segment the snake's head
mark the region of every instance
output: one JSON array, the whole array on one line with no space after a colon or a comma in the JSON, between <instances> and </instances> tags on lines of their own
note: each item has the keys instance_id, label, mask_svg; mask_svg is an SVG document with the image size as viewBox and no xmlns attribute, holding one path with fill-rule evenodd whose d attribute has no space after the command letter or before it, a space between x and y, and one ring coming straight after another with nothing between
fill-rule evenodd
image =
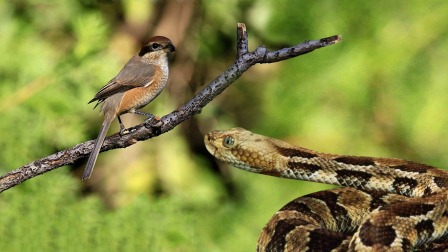
<instances>
[{"instance_id":1,"label":"snake's head","mask_svg":"<svg viewBox=\"0 0 448 252\"><path fill-rule=\"evenodd\" d=\"M224 131L220 130L216 130L212 131L205 135L204 141L207 149L210 153L218 159L226 162L233 163L234 156L231 151L235 151L238 147L239 143L239 136L242 134L240 133L249 132L242 128L234 128Z\"/></svg>"},{"instance_id":2,"label":"snake's head","mask_svg":"<svg viewBox=\"0 0 448 252\"><path fill-rule=\"evenodd\" d=\"M206 148L213 156L222 161L236 167L253 172L260 173L272 160L268 154L269 148L265 147L267 137L255 134L242 128L233 128L225 131L217 130L212 131L205 135L204 140Z\"/></svg>"}]
</instances>

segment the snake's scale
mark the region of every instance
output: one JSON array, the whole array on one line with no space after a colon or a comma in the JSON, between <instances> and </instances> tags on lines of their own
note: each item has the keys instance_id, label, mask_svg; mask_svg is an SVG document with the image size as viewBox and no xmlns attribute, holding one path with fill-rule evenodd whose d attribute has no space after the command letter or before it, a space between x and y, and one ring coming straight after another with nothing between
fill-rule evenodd
<instances>
[{"instance_id":1,"label":"snake's scale","mask_svg":"<svg viewBox=\"0 0 448 252\"><path fill-rule=\"evenodd\" d=\"M448 251L448 172L426 165L399 159L347 156L321 153L293 145L239 128L223 131L212 131L205 136L205 144L209 152L218 159L236 167L252 172L287 178L319 182L342 186L340 188L313 193L293 200L279 210L264 227L258 241L257 251Z\"/></svg>"}]
</instances>

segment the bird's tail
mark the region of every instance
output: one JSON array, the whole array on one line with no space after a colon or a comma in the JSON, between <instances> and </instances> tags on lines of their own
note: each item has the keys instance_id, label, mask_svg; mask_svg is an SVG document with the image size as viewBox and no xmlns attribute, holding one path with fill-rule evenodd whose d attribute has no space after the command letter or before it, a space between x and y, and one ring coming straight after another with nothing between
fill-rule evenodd
<instances>
[{"instance_id":1,"label":"bird's tail","mask_svg":"<svg viewBox=\"0 0 448 252\"><path fill-rule=\"evenodd\" d=\"M83 174L82 179L83 180L89 179L91 175L95 165L97 158L102 146L107 133L110 126L115 116L111 116L106 113L105 114L104 120L103 122L98 136L96 140L95 141L93 149L91 153L87 162L86 167Z\"/></svg>"}]
</instances>

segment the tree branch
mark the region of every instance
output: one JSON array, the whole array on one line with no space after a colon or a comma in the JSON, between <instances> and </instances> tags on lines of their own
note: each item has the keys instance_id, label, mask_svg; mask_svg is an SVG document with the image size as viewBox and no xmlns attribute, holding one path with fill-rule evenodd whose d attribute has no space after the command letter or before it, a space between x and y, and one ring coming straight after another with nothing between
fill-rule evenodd
<instances>
[{"instance_id":1,"label":"tree branch","mask_svg":"<svg viewBox=\"0 0 448 252\"><path fill-rule=\"evenodd\" d=\"M245 24L239 23L237 29L237 58L234 64L231 66L197 94L194 98L176 110L162 117L159 121L154 119L136 126L129 129L130 133L121 137L117 134L109 136L104 142L101 151L105 151L118 148L125 148L138 142L152 138L169 131L184 121L201 112L202 108L206 105L222 92L243 74L247 70L254 65L258 63L271 63L280 61L308 53L314 50L340 42L343 39L338 35L318 40L308 41L289 48L286 48L275 51L269 51L264 47L258 47L252 52L248 52L248 39ZM94 141L90 140L35 161L3 175L0 178L0 192L4 191L29 179L62 166L74 163L76 160L87 157L90 153L93 146Z\"/></svg>"}]
</instances>

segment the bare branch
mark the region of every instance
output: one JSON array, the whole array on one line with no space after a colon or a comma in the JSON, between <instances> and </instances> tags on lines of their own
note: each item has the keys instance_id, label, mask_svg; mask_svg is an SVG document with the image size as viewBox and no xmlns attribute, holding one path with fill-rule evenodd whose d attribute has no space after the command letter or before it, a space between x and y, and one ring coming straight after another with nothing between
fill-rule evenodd
<instances>
[{"instance_id":1,"label":"bare branch","mask_svg":"<svg viewBox=\"0 0 448 252\"><path fill-rule=\"evenodd\" d=\"M247 36L246 27L244 23L238 23L237 28L237 58L241 58L240 57L248 52L248 40Z\"/></svg>"},{"instance_id":2,"label":"bare branch","mask_svg":"<svg viewBox=\"0 0 448 252\"><path fill-rule=\"evenodd\" d=\"M258 47L252 52L248 52L248 40L245 24L239 23L237 29L237 58L234 64L232 65L202 90L191 100L176 110L162 117L160 121L154 120L138 125L129 129L130 133L121 137L117 134L109 136L104 142L101 151L105 151L120 148L125 148L138 142L152 138L169 131L184 121L201 112L202 108L206 105L222 92L243 74L247 70L255 64L260 63L271 63L280 61L308 53L314 50L340 42L343 39L338 35L318 40L308 41L289 48L285 48L277 51L269 51L264 47ZM29 179L62 166L74 163L76 160L87 157L90 153L93 146L94 141L90 140L65 150L63 150L38 160L32 162L15 170L5 174L0 177L0 192L4 191Z\"/></svg>"}]
</instances>

